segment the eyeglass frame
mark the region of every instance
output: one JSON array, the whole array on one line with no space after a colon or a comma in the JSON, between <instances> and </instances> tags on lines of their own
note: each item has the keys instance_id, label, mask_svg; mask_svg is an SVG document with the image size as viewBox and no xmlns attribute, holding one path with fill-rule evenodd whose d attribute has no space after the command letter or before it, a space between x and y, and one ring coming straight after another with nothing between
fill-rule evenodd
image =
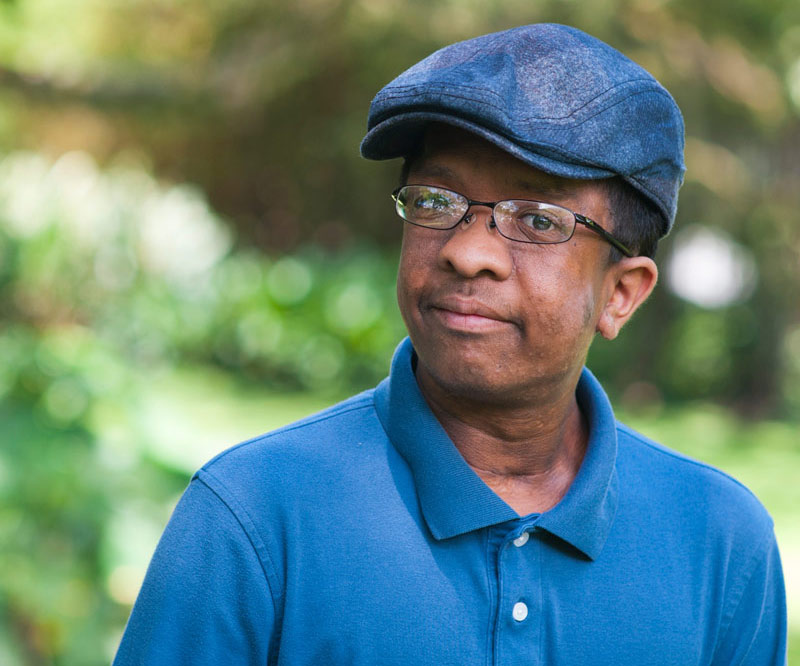
<instances>
[{"instance_id":1,"label":"eyeglass frame","mask_svg":"<svg viewBox=\"0 0 800 666\"><path fill-rule=\"evenodd\" d=\"M636 255L609 232L596 222L581 214L559 205L540 201L524 199L505 199L494 202L488 202L473 200L462 194L451 189L420 183L408 183L395 189L390 195L395 203L395 212L404 221L419 227L444 231L455 228L470 215L469 210L476 205L491 208L491 228L496 228L499 234L508 240L515 242L544 245L553 245L567 242L573 237L576 226L575 224L569 236L560 241L548 242L516 239L506 236L496 224L494 216L496 206L507 201L522 201L528 203L544 204L560 208L572 214L576 222L597 234L628 258L632 258ZM397 209L398 201L397 195L406 187L431 187L453 193L467 201L467 208L464 214L452 225L448 227L434 227L410 221L401 215Z\"/></svg>"}]
</instances>

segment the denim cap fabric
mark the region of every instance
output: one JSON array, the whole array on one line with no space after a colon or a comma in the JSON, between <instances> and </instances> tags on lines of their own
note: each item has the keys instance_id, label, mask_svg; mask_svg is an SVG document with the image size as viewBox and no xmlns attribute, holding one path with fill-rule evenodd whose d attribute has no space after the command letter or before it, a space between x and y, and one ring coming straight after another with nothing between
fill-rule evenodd
<instances>
[{"instance_id":1,"label":"denim cap fabric","mask_svg":"<svg viewBox=\"0 0 800 666\"><path fill-rule=\"evenodd\" d=\"M370 105L368 131L360 146L365 159L388 159L412 154L429 122L441 122L463 128L485 138L526 163L557 176L576 179L598 179L621 176L656 205L664 217L663 235L672 227L677 207L678 191L683 179L683 121L679 108L668 92L645 70L613 48L576 28L553 24L534 24L459 42L439 50L401 74L378 93Z\"/></svg>"}]
</instances>

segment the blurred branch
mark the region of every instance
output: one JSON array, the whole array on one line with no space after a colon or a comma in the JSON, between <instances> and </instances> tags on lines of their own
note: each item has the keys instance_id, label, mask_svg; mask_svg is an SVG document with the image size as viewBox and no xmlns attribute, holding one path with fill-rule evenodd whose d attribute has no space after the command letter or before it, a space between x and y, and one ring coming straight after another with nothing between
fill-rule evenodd
<instances>
[{"instance_id":1,"label":"blurred branch","mask_svg":"<svg viewBox=\"0 0 800 666\"><path fill-rule=\"evenodd\" d=\"M28 99L48 104L62 105L79 104L107 111L168 110L176 111L189 110L194 114L198 112L212 113L217 110L216 96L209 91L193 89L162 77L137 75L137 82L130 79L112 81L108 79L90 83L86 81L66 82L41 75L24 73L0 64L0 87L16 91L22 94Z\"/></svg>"}]
</instances>

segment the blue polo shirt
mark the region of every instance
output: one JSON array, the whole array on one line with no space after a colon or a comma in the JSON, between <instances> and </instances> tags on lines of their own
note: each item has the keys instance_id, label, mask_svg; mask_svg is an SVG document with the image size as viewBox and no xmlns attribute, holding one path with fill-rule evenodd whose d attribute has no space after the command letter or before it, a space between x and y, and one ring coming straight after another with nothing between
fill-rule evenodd
<instances>
[{"instance_id":1,"label":"blue polo shirt","mask_svg":"<svg viewBox=\"0 0 800 666\"><path fill-rule=\"evenodd\" d=\"M669 665L784 665L786 648L785 595L771 519L751 493L724 473L659 446L615 421L610 404L597 380L585 370L577 389L578 402L590 425L590 440L582 467L565 497L550 511L520 517L472 472L430 410L415 383L412 344L405 339L394 356L390 377L377 387L314 416L225 451L197 472L174 512L155 553L117 654L115 665L184 665L426 664Z\"/></svg>"}]
</instances>

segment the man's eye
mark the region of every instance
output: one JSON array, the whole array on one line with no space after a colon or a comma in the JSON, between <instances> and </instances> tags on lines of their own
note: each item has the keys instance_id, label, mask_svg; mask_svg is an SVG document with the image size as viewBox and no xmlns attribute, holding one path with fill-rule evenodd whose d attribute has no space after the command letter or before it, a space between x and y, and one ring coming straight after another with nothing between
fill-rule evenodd
<instances>
[{"instance_id":1,"label":"man's eye","mask_svg":"<svg viewBox=\"0 0 800 666\"><path fill-rule=\"evenodd\" d=\"M518 216L518 221L525 226L538 231L550 231L555 225L557 222L550 217L540 212L530 212Z\"/></svg>"}]
</instances>

